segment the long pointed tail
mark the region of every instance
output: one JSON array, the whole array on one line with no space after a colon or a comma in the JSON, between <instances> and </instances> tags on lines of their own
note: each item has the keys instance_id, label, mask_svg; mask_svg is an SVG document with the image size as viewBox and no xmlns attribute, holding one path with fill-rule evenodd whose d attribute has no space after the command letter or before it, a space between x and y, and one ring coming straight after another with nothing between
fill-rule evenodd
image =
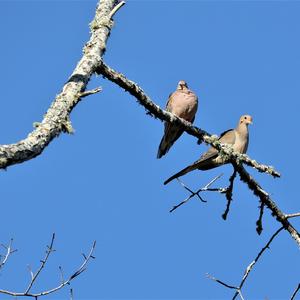
<instances>
[{"instance_id":1,"label":"long pointed tail","mask_svg":"<svg viewBox=\"0 0 300 300\"><path fill-rule=\"evenodd\" d=\"M164 135L160 143L157 155L157 158L160 158L167 153L172 146L175 142L181 135L183 132L183 130L179 127L167 123L165 128Z\"/></svg>"},{"instance_id":2,"label":"long pointed tail","mask_svg":"<svg viewBox=\"0 0 300 300\"><path fill-rule=\"evenodd\" d=\"M165 185L172 181L173 180L190 172L191 171L192 171L198 168L197 164L195 163L185 168L172 176L165 181L164 184Z\"/></svg>"},{"instance_id":3,"label":"long pointed tail","mask_svg":"<svg viewBox=\"0 0 300 300\"><path fill-rule=\"evenodd\" d=\"M159 159L167 153L173 144L172 142L168 141L167 141L165 136L164 135L160 143L157 154L157 158Z\"/></svg>"}]
</instances>

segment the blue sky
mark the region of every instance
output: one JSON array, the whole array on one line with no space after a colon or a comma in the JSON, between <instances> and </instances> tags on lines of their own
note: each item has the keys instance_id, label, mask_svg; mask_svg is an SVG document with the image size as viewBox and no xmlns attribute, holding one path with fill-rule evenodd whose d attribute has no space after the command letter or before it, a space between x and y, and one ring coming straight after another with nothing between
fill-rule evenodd
<instances>
[{"instance_id":1,"label":"blue sky","mask_svg":"<svg viewBox=\"0 0 300 300\"><path fill-rule=\"evenodd\" d=\"M96 258L86 272L73 282L74 299L229 299L233 292L207 279L204 274L209 273L233 285L238 284L246 268L279 225L266 210L263 223L264 230L261 236L256 235L255 225L258 215L258 201L240 180L236 180L233 205L225 223L221 217L226 205L225 198L217 194L205 194L206 205L194 199L170 215L169 209L188 195L176 182L163 186L163 180L195 160L207 149L205 145L198 146L194 138L185 133L164 158L156 160L157 148L163 132L162 123L149 117L128 93L100 77L95 77L89 84L90 89L101 85L104 92L85 98L70 115L76 134L61 136L53 141L40 157L0 172L1 210L0 243L7 243L12 236L18 251L0 273L0 288L21 291L29 280L28 263L34 270L43 256L45 245L50 241L52 232L56 232L55 251L35 290L54 287L59 281L58 266L62 264L65 274L71 273L81 262L81 252L87 252L93 240L97 240ZM109 65L136 81L157 104L164 107L168 96L175 88L180 79L186 80L199 97L199 107L195 125L216 134L235 126L241 114L252 114L254 122L250 129L249 155L259 161L277 167L283 178L275 179L247 168L270 194L285 213L300 211L298 188L299 151L300 43L300 1L129 1L115 16L116 23L108 42L105 60ZM68 78L81 56L83 44L90 38L88 24L93 18L96 1L0 1L1 70L0 77L1 93L0 144L7 144L23 139L33 128L32 124L39 121ZM288 299L299 282L299 248L287 233L282 232L249 277L243 292L245 299ZM194 171L181 179L192 188L201 187L218 174L225 173L216 186L225 186L231 173L231 165L205 172ZM68 288L48 299L68 299ZM300 229L300 220L291 220L296 227Z\"/></svg>"}]
</instances>

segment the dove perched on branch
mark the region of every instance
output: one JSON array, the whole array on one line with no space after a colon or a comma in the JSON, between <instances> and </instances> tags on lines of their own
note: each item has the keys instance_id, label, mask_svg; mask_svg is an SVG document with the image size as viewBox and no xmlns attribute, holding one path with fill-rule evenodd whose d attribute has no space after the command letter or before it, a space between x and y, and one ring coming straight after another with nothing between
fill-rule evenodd
<instances>
[{"instance_id":1,"label":"dove perched on branch","mask_svg":"<svg viewBox=\"0 0 300 300\"><path fill-rule=\"evenodd\" d=\"M171 94L167 102L166 109L167 111L172 113L179 117L184 119L189 122L193 123L197 109L198 105L198 99L196 95L193 91L189 90L186 82L182 80L178 83L176 91ZM180 126L165 122L164 135L160 143L157 155L157 158L160 158L167 153L176 140L181 136L184 131Z\"/></svg>"},{"instance_id":2,"label":"dove perched on branch","mask_svg":"<svg viewBox=\"0 0 300 300\"><path fill-rule=\"evenodd\" d=\"M236 152L242 153L246 153L248 145L249 139L248 125L252 123L252 117L248 115L241 116L238 124L236 128L228 130L222 133L219 139L220 143L231 145ZM203 170L208 170L219 166L228 163L228 159L225 157L220 155L218 151L213 147L212 147L201 156L199 160L172 176L164 182L165 185L174 179L186 174L196 169Z\"/></svg>"}]
</instances>

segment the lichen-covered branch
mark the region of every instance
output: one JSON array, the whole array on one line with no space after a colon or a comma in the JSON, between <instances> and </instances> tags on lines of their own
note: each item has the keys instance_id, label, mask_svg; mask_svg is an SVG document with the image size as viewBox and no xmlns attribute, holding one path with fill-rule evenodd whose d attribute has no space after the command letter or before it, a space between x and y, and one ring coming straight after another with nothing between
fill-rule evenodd
<instances>
[{"instance_id":1,"label":"lichen-covered branch","mask_svg":"<svg viewBox=\"0 0 300 300\"><path fill-rule=\"evenodd\" d=\"M123 74L119 73L112 69L103 62L100 62L96 72L101 74L127 91L136 98L137 102L145 108L148 114L163 121L172 122L179 125L188 133L193 136L197 137L200 141L204 141L209 144L215 147L221 154L226 155L239 174L242 181L246 182L248 186L272 212L275 217L292 236L300 247L300 236L296 229L291 225L284 214L276 205L265 191L260 186L248 173L241 164L242 163L253 167L259 171L270 174L275 177L280 177L280 174L272 167L258 163L245 154L241 154L232 150L234 149L229 145L219 143L217 136L212 136L205 131L192 125L192 124L178 117L173 114L162 109L152 101L140 87L134 82L126 78Z\"/></svg>"},{"instance_id":2,"label":"lichen-covered branch","mask_svg":"<svg viewBox=\"0 0 300 300\"><path fill-rule=\"evenodd\" d=\"M207 132L193 125L189 122L180 118L173 114L162 109L151 100L149 96L134 82L128 79L122 74L117 72L108 66L102 61L97 69L97 72L127 91L136 98L137 102L143 106L150 115L163 121L167 121L181 126L189 134L196 137L201 141L203 141L215 147L222 154L227 156L229 160L241 162L256 169L261 172L269 174L275 177L280 177L280 174L273 167L261 164L250 158L248 155L235 152L231 146L220 143L217 136L211 135Z\"/></svg>"},{"instance_id":3,"label":"lichen-covered branch","mask_svg":"<svg viewBox=\"0 0 300 300\"><path fill-rule=\"evenodd\" d=\"M108 38L113 24L112 17L116 11L120 6L116 0L103 0L97 5L95 17L91 24L91 37L85 46L83 51L83 55L67 82L63 87L62 90L56 97L41 123L36 123L35 129L24 139L14 144L4 145L0 145L0 168L5 168L11 165L24 162L39 155L52 140L63 132L72 132L72 127L69 119L69 115L73 108L78 104L82 97L92 93L84 93L87 85L91 77L95 72L95 68L98 66L105 51L107 38Z\"/></svg>"},{"instance_id":4,"label":"lichen-covered branch","mask_svg":"<svg viewBox=\"0 0 300 300\"><path fill-rule=\"evenodd\" d=\"M285 230L287 230L297 243L299 247L300 245L300 236L299 232L295 229L289 221L287 215L284 214L277 206L268 193L264 190L262 188L255 180L245 169L242 165L237 165L235 166L240 176L240 179L247 184L250 190L252 190L255 195L260 198L260 201L266 205L271 211L273 216L277 219L277 221L281 223Z\"/></svg>"}]
</instances>

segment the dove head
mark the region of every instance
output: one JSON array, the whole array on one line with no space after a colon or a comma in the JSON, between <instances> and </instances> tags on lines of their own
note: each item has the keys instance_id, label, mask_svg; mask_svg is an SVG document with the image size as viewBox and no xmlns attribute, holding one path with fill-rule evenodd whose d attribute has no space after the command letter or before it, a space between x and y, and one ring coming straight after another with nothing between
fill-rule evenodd
<instances>
[{"instance_id":1,"label":"dove head","mask_svg":"<svg viewBox=\"0 0 300 300\"><path fill-rule=\"evenodd\" d=\"M180 90L187 89L188 87L187 83L183 80L180 80L178 83L177 89Z\"/></svg>"},{"instance_id":2,"label":"dove head","mask_svg":"<svg viewBox=\"0 0 300 300\"><path fill-rule=\"evenodd\" d=\"M244 124L247 125L252 124L252 117L249 115L244 115L240 117L240 121L239 122L240 124Z\"/></svg>"}]
</instances>

